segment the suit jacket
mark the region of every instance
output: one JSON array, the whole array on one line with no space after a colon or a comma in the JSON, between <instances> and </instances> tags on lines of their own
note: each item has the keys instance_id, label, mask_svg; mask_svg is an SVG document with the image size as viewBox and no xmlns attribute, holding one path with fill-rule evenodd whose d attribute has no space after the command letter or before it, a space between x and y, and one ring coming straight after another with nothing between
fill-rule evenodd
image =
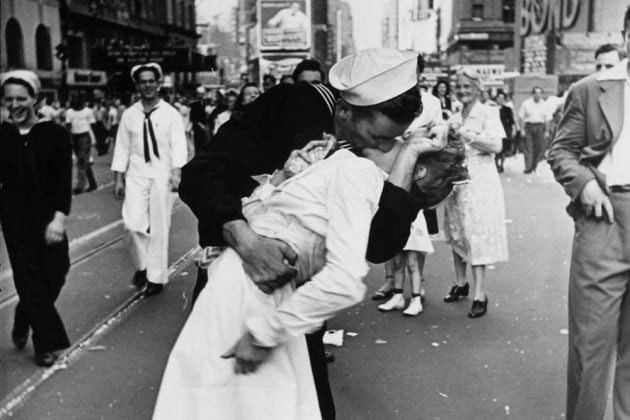
<instances>
[{"instance_id":1,"label":"suit jacket","mask_svg":"<svg viewBox=\"0 0 630 420\"><path fill-rule=\"evenodd\" d=\"M583 79L570 88L559 125L547 156L556 179L560 183L571 198L571 202L567 208L568 213L575 218L581 211L579 200L580 193L589 181L596 179L604 191L607 192L605 175L596 168L618 139L624 122L624 102L627 59L612 69Z\"/></svg>"}]
</instances>

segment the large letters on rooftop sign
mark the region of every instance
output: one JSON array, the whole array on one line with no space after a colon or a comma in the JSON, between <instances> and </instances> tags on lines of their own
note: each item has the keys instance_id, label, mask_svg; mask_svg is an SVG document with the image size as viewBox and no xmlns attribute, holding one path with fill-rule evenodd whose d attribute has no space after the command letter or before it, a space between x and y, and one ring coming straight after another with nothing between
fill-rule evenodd
<instances>
[{"instance_id":1,"label":"large letters on rooftop sign","mask_svg":"<svg viewBox=\"0 0 630 420\"><path fill-rule=\"evenodd\" d=\"M521 18L519 24L521 36L535 35L545 33L553 29L568 29L574 26L582 8L583 0L520 0L521 14Z\"/></svg>"}]
</instances>

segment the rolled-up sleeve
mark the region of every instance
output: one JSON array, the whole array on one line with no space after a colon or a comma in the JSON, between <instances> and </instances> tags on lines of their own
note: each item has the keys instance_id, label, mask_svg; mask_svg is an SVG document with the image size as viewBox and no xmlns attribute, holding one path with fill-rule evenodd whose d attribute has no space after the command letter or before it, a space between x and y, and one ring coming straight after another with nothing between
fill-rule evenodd
<instances>
[{"instance_id":1,"label":"rolled-up sleeve","mask_svg":"<svg viewBox=\"0 0 630 420\"><path fill-rule=\"evenodd\" d=\"M326 204L328 215L328 225L326 237L326 262L322 270L313 276L311 280L300 287L274 311L253 316L246 320L247 327L260 345L272 347L286 341L290 338L299 336L317 329L325 321L344 309L359 303L365 295L366 287L362 281L369 269L365 257L369 232L370 222L377 208L378 201L383 185L383 178L373 170L361 165L350 165L339 169L327 193Z\"/></svg>"}]
</instances>

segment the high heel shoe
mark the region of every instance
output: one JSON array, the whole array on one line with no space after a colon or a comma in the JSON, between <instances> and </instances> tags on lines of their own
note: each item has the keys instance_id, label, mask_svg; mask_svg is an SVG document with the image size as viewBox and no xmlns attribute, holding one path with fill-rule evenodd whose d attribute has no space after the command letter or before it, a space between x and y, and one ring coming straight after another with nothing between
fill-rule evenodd
<instances>
[{"instance_id":1,"label":"high heel shoe","mask_svg":"<svg viewBox=\"0 0 630 420\"><path fill-rule=\"evenodd\" d=\"M402 293L396 293L386 302L378 306L378 310L383 311L401 310L404 308L405 302L404 298Z\"/></svg>"},{"instance_id":2,"label":"high heel shoe","mask_svg":"<svg viewBox=\"0 0 630 420\"><path fill-rule=\"evenodd\" d=\"M474 300L470 311L467 316L470 318L478 318L486 314L487 312L488 299L486 295L485 300L486 301Z\"/></svg>"},{"instance_id":3,"label":"high heel shoe","mask_svg":"<svg viewBox=\"0 0 630 420\"><path fill-rule=\"evenodd\" d=\"M454 302L458 301L460 297L467 297L469 293L469 284L467 283L463 286L453 285L448 293L444 298L444 302L451 303L449 302Z\"/></svg>"},{"instance_id":4,"label":"high heel shoe","mask_svg":"<svg viewBox=\"0 0 630 420\"><path fill-rule=\"evenodd\" d=\"M422 313L423 311L423 307L420 296L416 297L412 297L407 308L403 311L403 315L408 316L416 316Z\"/></svg>"}]
</instances>

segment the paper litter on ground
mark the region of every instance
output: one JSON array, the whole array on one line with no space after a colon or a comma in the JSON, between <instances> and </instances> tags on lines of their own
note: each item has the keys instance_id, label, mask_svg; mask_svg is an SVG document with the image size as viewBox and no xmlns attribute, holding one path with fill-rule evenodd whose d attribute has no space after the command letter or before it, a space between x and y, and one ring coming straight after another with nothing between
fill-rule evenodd
<instances>
[{"instance_id":1,"label":"paper litter on ground","mask_svg":"<svg viewBox=\"0 0 630 420\"><path fill-rule=\"evenodd\" d=\"M323 343L340 347L343 346L343 338L344 330L340 329L341 330L327 330L324 334L323 339Z\"/></svg>"}]
</instances>

